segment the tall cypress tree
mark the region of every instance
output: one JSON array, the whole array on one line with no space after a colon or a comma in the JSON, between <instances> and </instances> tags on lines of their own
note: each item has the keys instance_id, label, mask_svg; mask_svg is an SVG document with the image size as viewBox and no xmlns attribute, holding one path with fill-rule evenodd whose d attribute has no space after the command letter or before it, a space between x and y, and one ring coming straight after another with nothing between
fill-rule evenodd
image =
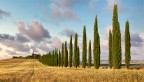
<instances>
[{"instance_id":1,"label":"tall cypress tree","mask_svg":"<svg viewBox=\"0 0 144 82\"><path fill-rule=\"evenodd\" d=\"M130 52L131 45L130 40L130 36L129 27L129 23L130 22L126 21L125 30L125 62L126 68L129 68L130 64L131 57Z\"/></svg>"},{"instance_id":2,"label":"tall cypress tree","mask_svg":"<svg viewBox=\"0 0 144 82\"><path fill-rule=\"evenodd\" d=\"M100 42L98 30L97 17L96 15L94 25L94 44L93 48L94 60L94 67L97 69L99 69L100 65Z\"/></svg>"},{"instance_id":3,"label":"tall cypress tree","mask_svg":"<svg viewBox=\"0 0 144 82\"><path fill-rule=\"evenodd\" d=\"M77 48L77 64L78 68L80 64L80 51L78 46Z\"/></svg>"},{"instance_id":4,"label":"tall cypress tree","mask_svg":"<svg viewBox=\"0 0 144 82\"><path fill-rule=\"evenodd\" d=\"M58 49L56 49L55 52L55 58L56 66L58 66Z\"/></svg>"},{"instance_id":5,"label":"tall cypress tree","mask_svg":"<svg viewBox=\"0 0 144 82\"><path fill-rule=\"evenodd\" d=\"M112 34L110 29L109 32L109 67L112 68Z\"/></svg>"},{"instance_id":6,"label":"tall cypress tree","mask_svg":"<svg viewBox=\"0 0 144 82\"><path fill-rule=\"evenodd\" d=\"M59 68L61 65L61 60L62 62L61 57L61 53L59 49L59 59L58 64L59 62Z\"/></svg>"},{"instance_id":7,"label":"tall cypress tree","mask_svg":"<svg viewBox=\"0 0 144 82\"><path fill-rule=\"evenodd\" d=\"M82 67L85 68L86 67L87 59L87 47L86 34L86 27L84 25L83 32L83 36L82 49Z\"/></svg>"},{"instance_id":8,"label":"tall cypress tree","mask_svg":"<svg viewBox=\"0 0 144 82\"><path fill-rule=\"evenodd\" d=\"M88 56L88 66L91 67L91 39L89 42L89 46L88 53L89 51Z\"/></svg>"},{"instance_id":9,"label":"tall cypress tree","mask_svg":"<svg viewBox=\"0 0 144 82\"><path fill-rule=\"evenodd\" d=\"M112 59L113 57L113 61L112 65L114 69L119 69L121 66L121 57L122 59L121 54L121 39L120 26L118 20L118 12L117 5L114 5L113 14L113 25L112 38L112 57L113 55Z\"/></svg>"},{"instance_id":10,"label":"tall cypress tree","mask_svg":"<svg viewBox=\"0 0 144 82\"><path fill-rule=\"evenodd\" d=\"M67 46L67 42L65 42L65 46L64 53L64 64L66 68L68 65L68 53Z\"/></svg>"},{"instance_id":11,"label":"tall cypress tree","mask_svg":"<svg viewBox=\"0 0 144 82\"><path fill-rule=\"evenodd\" d=\"M75 36L74 47L74 61L73 59L74 62L73 63L76 68L77 68L77 48L78 44L77 46L78 36L76 32Z\"/></svg>"},{"instance_id":12,"label":"tall cypress tree","mask_svg":"<svg viewBox=\"0 0 144 82\"><path fill-rule=\"evenodd\" d=\"M61 61L61 65L63 68L64 64L64 44L63 42L62 47L61 54L62 52L61 56L62 55Z\"/></svg>"},{"instance_id":13,"label":"tall cypress tree","mask_svg":"<svg viewBox=\"0 0 144 82\"><path fill-rule=\"evenodd\" d=\"M70 40L69 53L69 63L70 69L72 67L72 63L73 55L73 48L72 39L72 35L70 36Z\"/></svg>"},{"instance_id":14,"label":"tall cypress tree","mask_svg":"<svg viewBox=\"0 0 144 82\"><path fill-rule=\"evenodd\" d=\"M55 56L54 58L55 54L55 51L53 49L52 56L52 66L55 66L55 61L54 63L55 60Z\"/></svg>"}]
</instances>

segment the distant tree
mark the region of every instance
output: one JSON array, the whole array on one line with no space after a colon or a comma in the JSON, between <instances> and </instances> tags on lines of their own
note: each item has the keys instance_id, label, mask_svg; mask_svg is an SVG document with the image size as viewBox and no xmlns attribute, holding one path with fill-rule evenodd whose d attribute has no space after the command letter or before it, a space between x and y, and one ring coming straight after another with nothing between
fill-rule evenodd
<instances>
[{"instance_id":1,"label":"distant tree","mask_svg":"<svg viewBox=\"0 0 144 82\"><path fill-rule=\"evenodd\" d=\"M91 39L89 42L89 46L88 53L89 51L88 56L88 66L91 67Z\"/></svg>"},{"instance_id":2,"label":"distant tree","mask_svg":"<svg viewBox=\"0 0 144 82\"><path fill-rule=\"evenodd\" d=\"M98 31L97 17L98 16L96 16L94 24L94 44L93 48L94 60L94 67L97 69L99 69L100 65L100 39Z\"/></svg>"},{"instance_id":3,"label":"distant tree","mask_svg":"<svg viewBox=\"0 0 144 82\"><path fill-rule=\"evenodd\" d=\"M118 12L117 5L114 5L113 14L113 23L112 38L112 57L113 61L112 65L114 69L118 69L121 68L121 57L122 59L121 54L121 39L120 26L118 20Z\"/></svg>"},{"instance_id":4,"label":"distant tree","mask_svg":"<svg viewBox=\"0 0 144 82\"><path fill-rule=\"evenodd\" d=\"M59 68L61 65L61 60L62 62L61 57L61 53L59 49L59 59L58 64L59 62Z\"/></svg>"},{"instance_id":5,"label":"distant tree","mask_svg":"<svg viewBox=\"0 0 144 82\"><path fill-rule=\"evenodd\" d=\"M131 57L130 50L131 47L130 38L129 26L129 22L127 21L126 20L125 31L125 62L126 68L129 68L130 64Z\"/></svg>"},{"instance_id":6,"label":"distant tree","mask_svg":"<svg viewBox=\"0 0 144 82\"><path fill-rule=\"evenodd\" d=\"M78 38L77 32L75 35L74 48L74 63L73 61L74 67L78 68L77 67L77 61L78 55L77 54L77 50L78 44L77 46L78 42L77 44Z\"/></svg>"},{"instance_id":7,"label":"distant tree","mask_svg":"<svg viewBox=\"0 0 144 82\"><path fill-rule=\"evenodd\" d=\"M71 69L72 66L73 54L73 48L72 39L72 35L70 36L70 40L69 53L69 65Z\"/></svg>"},{"instance_id":8,"label":"distant tree","mask_svg":"<svg viewBox=\"0 0 144 82\"><path fill-rule=\"evenodd\" d=\"M83 36L82 49L82 67L85 68L86 67L87 59L87 46L86 33L86 26L84 26L83 31Z\"/></svg>"},{"instance_id":9,"label":"distant tree","mask_svg":"<svg viewBox=\"0 0 144 82\"><path fill-rule=\"evenodd\" d=\"M65 42L65 47L64 52L65 50L64 55L65 58L63 59L65 59L64 64L66 68L68 65L68 53L67 46L67 42Z\"/></svg>"},{"instance_id":10,"label":"distant tree","mask_svg":"<svg viewBox=\"0 0 144 82\"><path fill-rule=\"evenodd\" d=\"M110 29L109 34L109 67L112 68L112 34Z\"/></svg>"}]
</instances>

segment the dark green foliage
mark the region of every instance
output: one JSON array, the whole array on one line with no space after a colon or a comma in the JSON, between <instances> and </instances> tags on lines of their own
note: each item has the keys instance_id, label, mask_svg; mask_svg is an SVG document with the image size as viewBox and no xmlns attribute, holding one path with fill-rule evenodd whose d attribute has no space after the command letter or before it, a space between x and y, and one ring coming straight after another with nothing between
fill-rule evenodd
<instances>
[{"instance_id":1,"label":"dark green foliage","mask_svg":"<svg viewBox=\"0 0 144 82\"><path fill-rule=\"evenodd\" d=\"M118 15L117 11L118 13L117 5L114 5L113 14L113 25L112 38L112 55L113 61L112 65L114 69L118 69L121 68L121 57L122 59L121 54L121 39L120 26L118 20Z\"/></svg>"},{"instance_id":2,"label":"dark green foliage","mask_svg":"<svg viewBox=\"0 0 144 82\"><path fill-rule=\"evenodd\" d=\"M62 47L61 54L62 52L61 56L62 55L61 61L61 65L63 68L64 64L64 44L63 42Z\"/></svg>"},{"instance_id":3,"label":"dark green foliage","mask_svg":"<svg viewBox=\"0 0 144 82\"><path fill-rule=\"evenodd\" d=\"M73 48L72 39L72 35L70 36L70 40L69 53L69 65L71 69L72 66L73 54Z\"/></svg>"},{"instance_id":4,"label":"dark green foliage","mask_svg":"<svg viewBox=\"0 0 144 82\"><path fill-rule=\"evenodd\" d=\"M130 40L130 36L129 27L129 23L130 22L126 21L125 30L125 62L126 68L129 68L130 64L131 57L130 52L131 45Z\"/></svg>"},{"instance_id":5,"label":"dark green foliage","mask_svg":"<svg viewBox=\"0 0 144 82\"><path fill-rule=\"evenodd\" d=\"M78 55L77 54L77 50L78 44L77 46L78 42L77 44L78 38L77 32L75 35L74 48L74 58L73 63L74 67L78 68L77 67L77 61Z\"/></svg>"},{"instance_id":6,"label":"dark green foliage","mask_svg":"<svg viewBox=\"0 0 144 82\"><path fill-rule=\"evenodd\" d=\"M80 64L80 51L78 46L77 48L77 64L78 68Z\"/></svg>"},{"instance_id":7,"label":"dark green foliage","mask_svg":"<svg viewBox=\"0 0 144 82\"><path fill-rule=\"evenodd\" d=\"M67 42L65 42L65 46L64 53L64 66L67 67L68 65L68 53L67 46Z\"/></svg>"},{"instance_id":8,"label":"dark green foliage","mask_svg":"<svg viewBox=\"0 0 144 82\"><path fill-rule=\"evenodd\" d=\"M39 59L40 62L46 65L53 66L58 66L58 56L56 51L51 51L53 52L50 52L47 54L42 55Z\"/></svg>"},{"instance_id":9,"label":"dark green foliage","mask_svg":"<svg viewBox=\"0 0 144 82\"><path fill-rule=\"evenodd\" d=\"M109 34L109 67L112 68L112 34L110 29Z\"/></svg>"},{"instance_id":10,"label":"dark green foliage","mask_svg":"<svg viewBox=\"0 0 144 82\"><path fill-rule=\"evenodd\" d=\"M86 33L86 27L84 25L83 32L83 36L82 49L82 67L85 68L86 67L87 59L87 46Z\"/></svg>"},{"instance_id":11,"label":"dark green foliage","mask_svg":"<svg viewBox=\"0 0 144 82\"><path fill-rule=\"evenodd\" d=\"M55 66L58 66L58 49L55 49L55 57L54 55L55 59L54 57L55 61Z\"/></svg>"},{"instance_id":12,"label":"dark green foliage","mask_svg":"<svg viewBox=\"0 0 144 82\"><path fill-rule=\"evenodd\" d=\"M94 67L97 69L99 69L100 65L100 40L98 30L97 17L98 16L96 16L94 24L94 44L93 48L94 60Z\"/></svg>"},{"instance_id":13,"label":"dark green foliage","mask_svg":"<svg viewBox=\"0 0 144 82\"><path fill-rule=\"evenodd\" d=\"M91 39L89 42L88 55L88 66L91 67Z\"/></svg>"},{"instance_id":14,"label":"dark green foliage","mask_svg":"<svg viewBox=\"0 0 144 82\"><path fill-rule=\"evenodd\" d=\"M58 63L59 67L61 66L61 61L62 61L61 57L61 53L59 49L59 56L58 61L59 65Z\"/></svg>"}]
</instances>

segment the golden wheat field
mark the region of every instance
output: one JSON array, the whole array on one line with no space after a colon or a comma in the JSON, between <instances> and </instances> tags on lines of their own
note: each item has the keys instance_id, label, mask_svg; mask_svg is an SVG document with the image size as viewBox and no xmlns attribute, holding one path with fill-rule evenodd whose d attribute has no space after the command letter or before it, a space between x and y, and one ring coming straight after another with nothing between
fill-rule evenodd
<instances>
[{"instance_id":1,"label":"golden wheat field","mask_svg":"<svg viewBox=\"0 0 144 82\"><path fill-rule=\"evenodd\" d=\"M101 67L101 69L87 68L84 69L80 67L81 68L71 68L67 67L67 68L58 67L54 67L46 66L42 64L37 60L33 59L9 59L5 60L1 60L0 63L0 82L144 82L144 69L130 69L128 70L124 68L116 70L112 69L106 69L106 67Z\"/></svg>"}]
</instances>

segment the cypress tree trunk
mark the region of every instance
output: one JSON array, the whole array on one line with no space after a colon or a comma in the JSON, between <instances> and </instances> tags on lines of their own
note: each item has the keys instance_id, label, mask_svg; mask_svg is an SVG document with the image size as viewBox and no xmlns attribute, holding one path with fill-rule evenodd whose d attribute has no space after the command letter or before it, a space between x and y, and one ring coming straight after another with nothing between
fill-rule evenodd
<instances>
[{"instance_id":1,"label":"cypress tree trunk","mask_svg":"<svg viewBox=\"0 0 144 82\"><path fill-rule=\"evenodd\" d=\"M88 53L89 51L88 58L88 66L91 67L91 39L89 42L89 50Z\"/></svg>"},{"instance_id":2,"label":"cypress tree trunk","mask_svg":"<svg viewBox=\"0 0 144 82\"><path fill-rule=\"evenodd\" d=\"M73 57L72 59L73 55L73 50L72 39L72 35L70 36L70 40L69 53L69 65L71 69L72 65L72 61Z\"/></svg>"},{"instance_id":3,"label":"cypress tree trunk","mask_svg":"<svg viewBox=\"0 0 144 82\"><path fill-rule=\"evenodd\" d=\"M86 67L87 59L87 47L86 34L86 27L84 25L83 32L83 41L82 45L83 43L82 48L82 67L85 68Z\"/></svg>"},{"instance_id":4,"label":"cypress tree trunk","mask_svg":"<svg viewBox=\"0 0 144 82\"><path fill-rule=\"evenodd\" d=\"M129 68L130 64L131 57L130 52L131 45L130 40L130 36L129 27L129 23L130 22L126 21L125 30L125 65L127 69Z\"/></svg>"},{"instance_id":5,"label":"cypress tree trunk","mask_svg":"<svg viewBox=\"0 0 144 82\"><path fill-rule=\"evenodd\" d=\"M113 26L112 39L112 54L113 58L112 56L113 60L113 63L112 64L114 69L118 69L121 68L121 57L122 59L121 54L121 39L120 26L118 20L118 15L117 11L118 13L117 6L118 5L114 5L113 14Z\"/></svg>"},{"instance_id":6,"label":"cypress tree trunk","mask_svg":"<svg viewBox=\"0 0 144 82\"><path fill-rule=\"evenodd\" d=\"M77 68L77 42L78 36L76 32L75 36L74 49L74 62L73 63L76 68Z\"/></svg>"},{"instance_id":7,"label":"cypress tree trunk","mask_svg":"<svg viewBox=\"0 0 144 82\"><path fill-rule=\"evenodd\" d=\"M68 65L68 53L67 46L67 42L65 42L65 47L64 52L65 50L64 55L64 60L65 58L64 64L66 68Z\"/></svg>"},{"instance_id":8,"label":"cypress tree trunk","mask_svg":"<svg viewBox=\"0 0 144 82\"><path fill-rule=\"evenodd\" d=\"M110 29L109 34L109 67L112 68L112 34Z\"/></svg>"},{"instance_id":9,"label":"cypress tree trunk","mask_svg":"<svg viewBox=\"0 0 144 82\"><path fill-rule=\"evenodd\" d=\"M94 67L97 69L99 69L100 65L100 42L98 30L97 17L98 16L96 16L94 24L94 44L93 48L94 60Z\"/></svg>"}]
</instances>

